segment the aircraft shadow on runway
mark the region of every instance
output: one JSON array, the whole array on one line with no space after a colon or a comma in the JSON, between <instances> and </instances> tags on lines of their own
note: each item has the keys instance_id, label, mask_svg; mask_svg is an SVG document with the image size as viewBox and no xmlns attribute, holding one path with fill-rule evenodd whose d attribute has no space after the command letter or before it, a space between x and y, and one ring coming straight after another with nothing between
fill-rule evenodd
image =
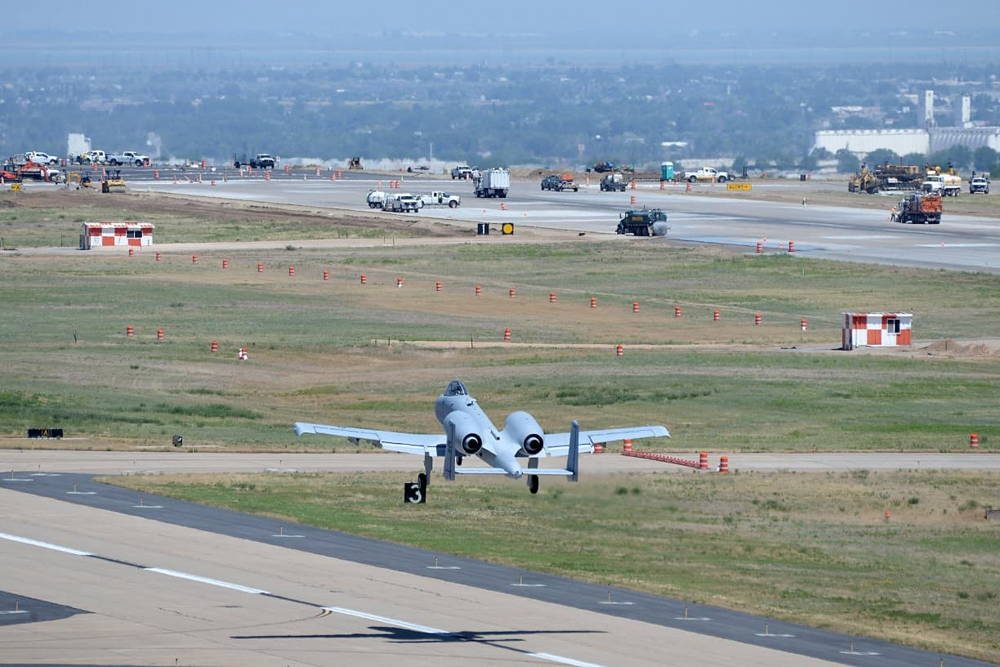
<instances>
[{"instance_id":1,"label":"aircraft shadow on runway","mask_svg":"<svg viewBox=\"0 0 1000 667\"><path fill-rule=\"evenodd\" d=\"M519 637L526 636L552 634L556 635L573 634L605 634L602 630L523 630L479 632L471 631L461 631L445 633L430 633L409 629L387 626L369 626L373 633L311 634L247 635L234 635L231 639L255 640L278 639L384 639L399 643L446 643L469 642L491 645L524 641Z\"/></svg>"}]
</instances>

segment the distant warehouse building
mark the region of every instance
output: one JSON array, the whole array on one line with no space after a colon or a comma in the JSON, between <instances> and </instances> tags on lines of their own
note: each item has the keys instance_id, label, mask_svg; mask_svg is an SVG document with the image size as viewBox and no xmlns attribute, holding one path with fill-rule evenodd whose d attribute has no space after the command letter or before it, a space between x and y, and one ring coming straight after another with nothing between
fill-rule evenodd
<instances>
[{"instance_id":1,"label":"distant warehouse building","mask_svg":"<svg viewBox=\"0 0 1000 667\"><path fill-rule=\"evenodd\" d=\"M862 160L871 152L878 149L889 149L901 156L911 153L929 154L961 145L973 150L983 147L988 147L1000 152L1000 127L933 127L926 129L848 130L832 130L816 131L814 138L814 149L823 148L835 154L839 150L846 149Z\"/></svg>"},{"instance_id":2,"label":"distant warehouse building","mask_svg":"<svg viewBox=\"0 0 1000 667\"><path fill-rule=\"evenodd\" d=\"M930 152L931 141L929 131L925 129L891 129L889 130L834 130L816 131L814 141L814 149L823 148L832 153L845 149L862 159L869 153L878 149L889 149L902 156L911 153L926 154Z\"/></svg>"},{"instance_id":3,"label":"distant warehouse building","mask_svg":"<svg viewBox=\"0 0 1000 667\"><path fill-rule=\"evenodd\" d=\"M842 349L851 350L857 347L888 347L910 345L912 341L912 313L867 313L845 312L843 315L842 341Z\"/></svg>"}]
</instances>

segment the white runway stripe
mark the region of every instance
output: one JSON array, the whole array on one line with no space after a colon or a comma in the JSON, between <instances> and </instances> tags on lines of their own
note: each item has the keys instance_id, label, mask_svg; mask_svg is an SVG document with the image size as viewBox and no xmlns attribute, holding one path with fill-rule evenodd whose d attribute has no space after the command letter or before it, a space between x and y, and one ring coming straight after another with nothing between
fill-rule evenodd
<instances>
[{"instance_id":1,"label":"white runway stripe","mask_svg":"<svg viewBox=\"0 0 1000 667\"><path fill-rule=\"evenodd\" d=\"M40 541L29 538L21 537L4 533L0 533L0 538L29 545L35 546L47 549L80 556L89 556L93 554L87 552L74 549Z\"/></svg>"},{"instance_id":2,"label":"white runway stripe","mask_svg":"<svg viewBox=\"0 0 1000 667\"><path fill-rule=\"evenodd\" d=\"M530 653L529 656L544 660L561 664L570 665L576 667L602 667L594 663L590 663L576 660L574 659L547 653Z\"/></svg>"},{"instance_id":3,"label":"white runway stripe","mask_svg":"<svg viewBox=\"0 0 1000 667\"><path fill-rule=\"evenodd\" d=\"M323 607L324 610L334 613L346 615L383 623L397 627L427 634L436 634L443 635L452 634L447 631L426 626L411 623L404 621L376 615L360 611L337 607Z\"/></svg>"},{"instance_id":4,"label":"white runway stripe","mask_svg":"<svg viewBox=\"0 0 1000 667\"><path fill-rule=\"evenodd\" d=\"M267 591L220 580L209 578L168 569L153 567L148 567L144 570L151 572L211 585L252 594L265 594Z\"/></svg>"}]
</instances>

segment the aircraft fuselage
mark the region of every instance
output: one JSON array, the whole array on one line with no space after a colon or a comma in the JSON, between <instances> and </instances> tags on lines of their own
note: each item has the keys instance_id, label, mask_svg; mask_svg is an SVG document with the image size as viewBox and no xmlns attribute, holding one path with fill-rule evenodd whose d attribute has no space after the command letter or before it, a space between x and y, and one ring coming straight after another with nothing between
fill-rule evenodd
<instances>
[{"instance_id":1,"label":"aircraft fuselage","mask_svg":"<svg viewBox=\"0 0 1000 667\"><path fill-rule=\"evenodd\" d=\"M496 427L479 405L475 398L468 394L461 382L456 380L449 384L445 392L436 399L435 406L435 415L448 435L453 429L458 443L456 450L460 455L467 456L476 455L491 467L501 468L512 478L521 478L524 472L516 460L519 453L523 455L522 444L509 433ZM465 449L461 444L470 436L476 436L481 446L473 451L475 439ZM539 446L543 435L538 428Z\"/></svg>"}]
</instances>

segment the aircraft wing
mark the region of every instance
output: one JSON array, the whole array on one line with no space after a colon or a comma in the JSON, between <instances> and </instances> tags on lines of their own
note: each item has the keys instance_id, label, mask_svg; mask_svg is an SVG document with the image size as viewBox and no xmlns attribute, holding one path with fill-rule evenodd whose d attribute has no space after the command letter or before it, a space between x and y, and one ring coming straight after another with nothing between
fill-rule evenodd
<instances>
[{"instance_id":1,"label":"aircraft wing","mask_svg":"<svg viewBox=\"0 0 1000 667\"><path fill-rule=\"evenodd\" d=\"M467 467L463 468L455 468L455 475L508 475L507 471L501 468L491 467ZM571 476L574 474L571 470L551 468L531 468L522 470L524 475L550 476Z\"/></svg>"},{"instance_id":2,"label":"aircraft wing","mask_svg":"<svg viewBox=\"0 0 1000 667\"><path fill-rule=\"evenodd\" d=\"M594 430L580 431L580 442L579 449L580 453L593 453L593 444L628 439L638 439L656 437L670 437L669 431L663 426L659 425ZM564 456L568 455L570 432L546 433L544 437L545 446L543 452L538 456Z\"/></svg>"},{"instance_id":3,"label":"aircraft wing","mask_svg":"<svg viewBox=\"0 0 1000 667\"><path fill-rule=\"evenodd\" d=\"M300 436L308 434L337 436L355 440L362 440L371 442L386 450L412 454L422 455L426 452L436 456L444 456L445 442L445 435L441 433L427 434L400 432L300 422L295 422L294 427L295 433Z\"/></svg>"}]
</instances>

